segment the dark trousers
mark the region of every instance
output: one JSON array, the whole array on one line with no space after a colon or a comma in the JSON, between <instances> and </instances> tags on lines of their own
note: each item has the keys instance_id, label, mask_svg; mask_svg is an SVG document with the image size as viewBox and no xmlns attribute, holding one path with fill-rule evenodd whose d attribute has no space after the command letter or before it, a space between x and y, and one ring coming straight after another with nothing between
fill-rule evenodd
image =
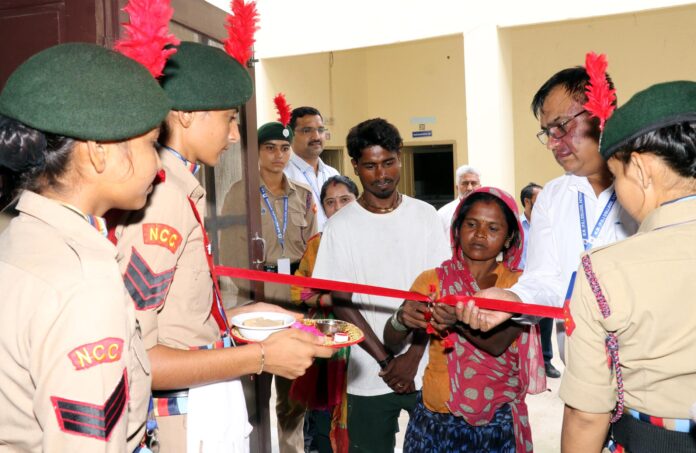
<instances>
[{"instance_id":1,"label":"dark trousers","mask_svg":"<svg viewBox=\"0 0 696 453\"><path fill-rule=\"evenodd\" d=\"M545 363L549 363L553 356L553 352L551 340L552 336L553 324L554 322L552 318L544 318L540 320L539 324L541 341L543 358Z\"/></svg>"},{"instance_id":2,"label":"dark trousers","mask_svg":"<svg viewBox=\"0 0 696 453\"><path fill-rule=\"evenodd\" d=\"M348 394L348 433L350 441L349 453L393 453L395 448L395 435L399 431L398 420L401 411L405 410L411 413L416 404L419 392L415 392L407 394L390 393L376 396L360 396Z\"/></svg>"}]
</instances>

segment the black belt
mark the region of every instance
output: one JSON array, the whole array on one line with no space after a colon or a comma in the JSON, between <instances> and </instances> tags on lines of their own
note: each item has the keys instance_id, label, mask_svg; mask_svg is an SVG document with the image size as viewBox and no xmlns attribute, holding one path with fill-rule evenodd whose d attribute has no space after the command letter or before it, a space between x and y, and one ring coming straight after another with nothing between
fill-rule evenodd
<instances>
[{"instance_id":1,"label":"black belt","mask_svg":"<svg viewBox=\"0 0 696 453\"><path fill-rule=\"evenodd\" d=\"M264 265L262 269L266 272L277 273L278 271L278 266L276 265ZM290 274L293 276L299 267L300 262L291 262L290 265Z\"/></svg>"},{"instance_id":2,"label":"black belt","mask_svg":"<svg viewBox=\"0 0 696 453\"><path fill-rule=\"evenodd\" d=\"M612 435L615 441L623 447L627 451L631 453L651 453L658 452L681 453L692 453L696 452L696 432L686 433L668 430L637 419L629 414L623 414L620 420L612 425Z\"/></svg>"},{"instance_id":3,"label":"black belt","mask_svg":"<svg viewBox=\"0 0 696 453\"><path fill-rule=\"evenodd\" d=\"M173 390L165 390L157 391L153 390L152 393L153 398L180 398L188 396L188 389L175 389Z\"/></svg>"}]
</instances>

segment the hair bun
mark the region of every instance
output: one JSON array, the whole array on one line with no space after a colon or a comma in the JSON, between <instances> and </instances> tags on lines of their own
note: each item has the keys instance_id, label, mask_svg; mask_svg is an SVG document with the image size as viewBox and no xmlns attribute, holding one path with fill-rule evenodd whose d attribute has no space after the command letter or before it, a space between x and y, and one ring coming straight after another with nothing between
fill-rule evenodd
<instances>
[{"instance_id":1,"label":"hair bun","mask_svg":"<svg viewBox=\"0 0 696 453\"><path fill-rule=\"evenodd\" d=\"M47 144L45 135L41 132L13 119L0 115L0 166L4 167L14 172L21 173L33 167L40 166L45 162L45 155Z\"/></svg>"}]
</instances>

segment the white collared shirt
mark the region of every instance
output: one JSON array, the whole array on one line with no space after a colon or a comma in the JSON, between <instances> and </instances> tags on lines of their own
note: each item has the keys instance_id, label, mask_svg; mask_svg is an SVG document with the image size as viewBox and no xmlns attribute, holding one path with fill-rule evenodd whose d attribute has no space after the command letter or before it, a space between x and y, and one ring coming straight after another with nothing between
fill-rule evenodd
<instances>
[{"instance_id":1,"label":"white collared shirt","mask_svg":"<svg viewBox=\"0 0 696 453\"><path fill-rule=\"evenodd\" d=\"M519 216L520 222L523 228L524 237L523 244L523 248L519 266L520 269L524 269L526 265L526 260L528 244L529 234L531 224L524 213L523 211Z\"/></svg>"},{"instance_id":2,"label":"white collared shirt","mask_svg":"<svg viewBox=\"0 0 696 453\"><path fill-rule=\"evenodd\" d=\"M454 200L441 207L437 212L442 222L443 227L446 237L450 239L450 230L453 219L454 214L461 201L461 198L455 198Z\"/></svg>"},{"instance_id":3,"label":"white collared shirt","mask_svg":"<svg viewBox=\"0 0 696 453\"><path fill-rule=\"evenodd\" d=\"M588 228L590 234L613 192L613 185L605 190L597 197L587 178L568 174L550 181L539 194L533 209L534 223L530 225L526 267L517 284L509 288L525 302L558 307L562 306L572 273L578 269L581 255L584 251L580 222L578 203L578 192L584 193ZM608 216L598 236L594 241L593 247L605 245L621 240L635 233L638 225L620 205L617 201Z\"/></svg>"},{"instance_id":4,"label":"white collared shirt","mask_svg":"<svg viewBox=\"0 0 696 453\"><path fill-rule=\"evenodd\" d=\"M308 185L312 189L313 196L317 209L317 223L318 231L321 232L327 219L320 201L320 195L322 186L330 177L339 175L338 171L334 168L323 163L319 157L318 164L318 171L315 175L314 168L293 152L284 172L289 179Z\"/></svg>"}]
</instances>

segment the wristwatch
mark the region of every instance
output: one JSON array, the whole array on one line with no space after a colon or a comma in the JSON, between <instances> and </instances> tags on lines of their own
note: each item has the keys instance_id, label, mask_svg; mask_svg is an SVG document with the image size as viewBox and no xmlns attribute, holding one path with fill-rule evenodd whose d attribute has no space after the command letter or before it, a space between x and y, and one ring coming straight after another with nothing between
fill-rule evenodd
<instances>
[{"instance_id":1,"label":"wristwatch","mask_svg":"<svg viewBox=\"0 0 696 453\"><path fill-rule=\"evenodd\" d=\"M379 365L381 370L384 370L388 365L394 358L395 357L391 354L389 354L382 360L378 360L377 362Z\"/></svg>"}]
</instances>

